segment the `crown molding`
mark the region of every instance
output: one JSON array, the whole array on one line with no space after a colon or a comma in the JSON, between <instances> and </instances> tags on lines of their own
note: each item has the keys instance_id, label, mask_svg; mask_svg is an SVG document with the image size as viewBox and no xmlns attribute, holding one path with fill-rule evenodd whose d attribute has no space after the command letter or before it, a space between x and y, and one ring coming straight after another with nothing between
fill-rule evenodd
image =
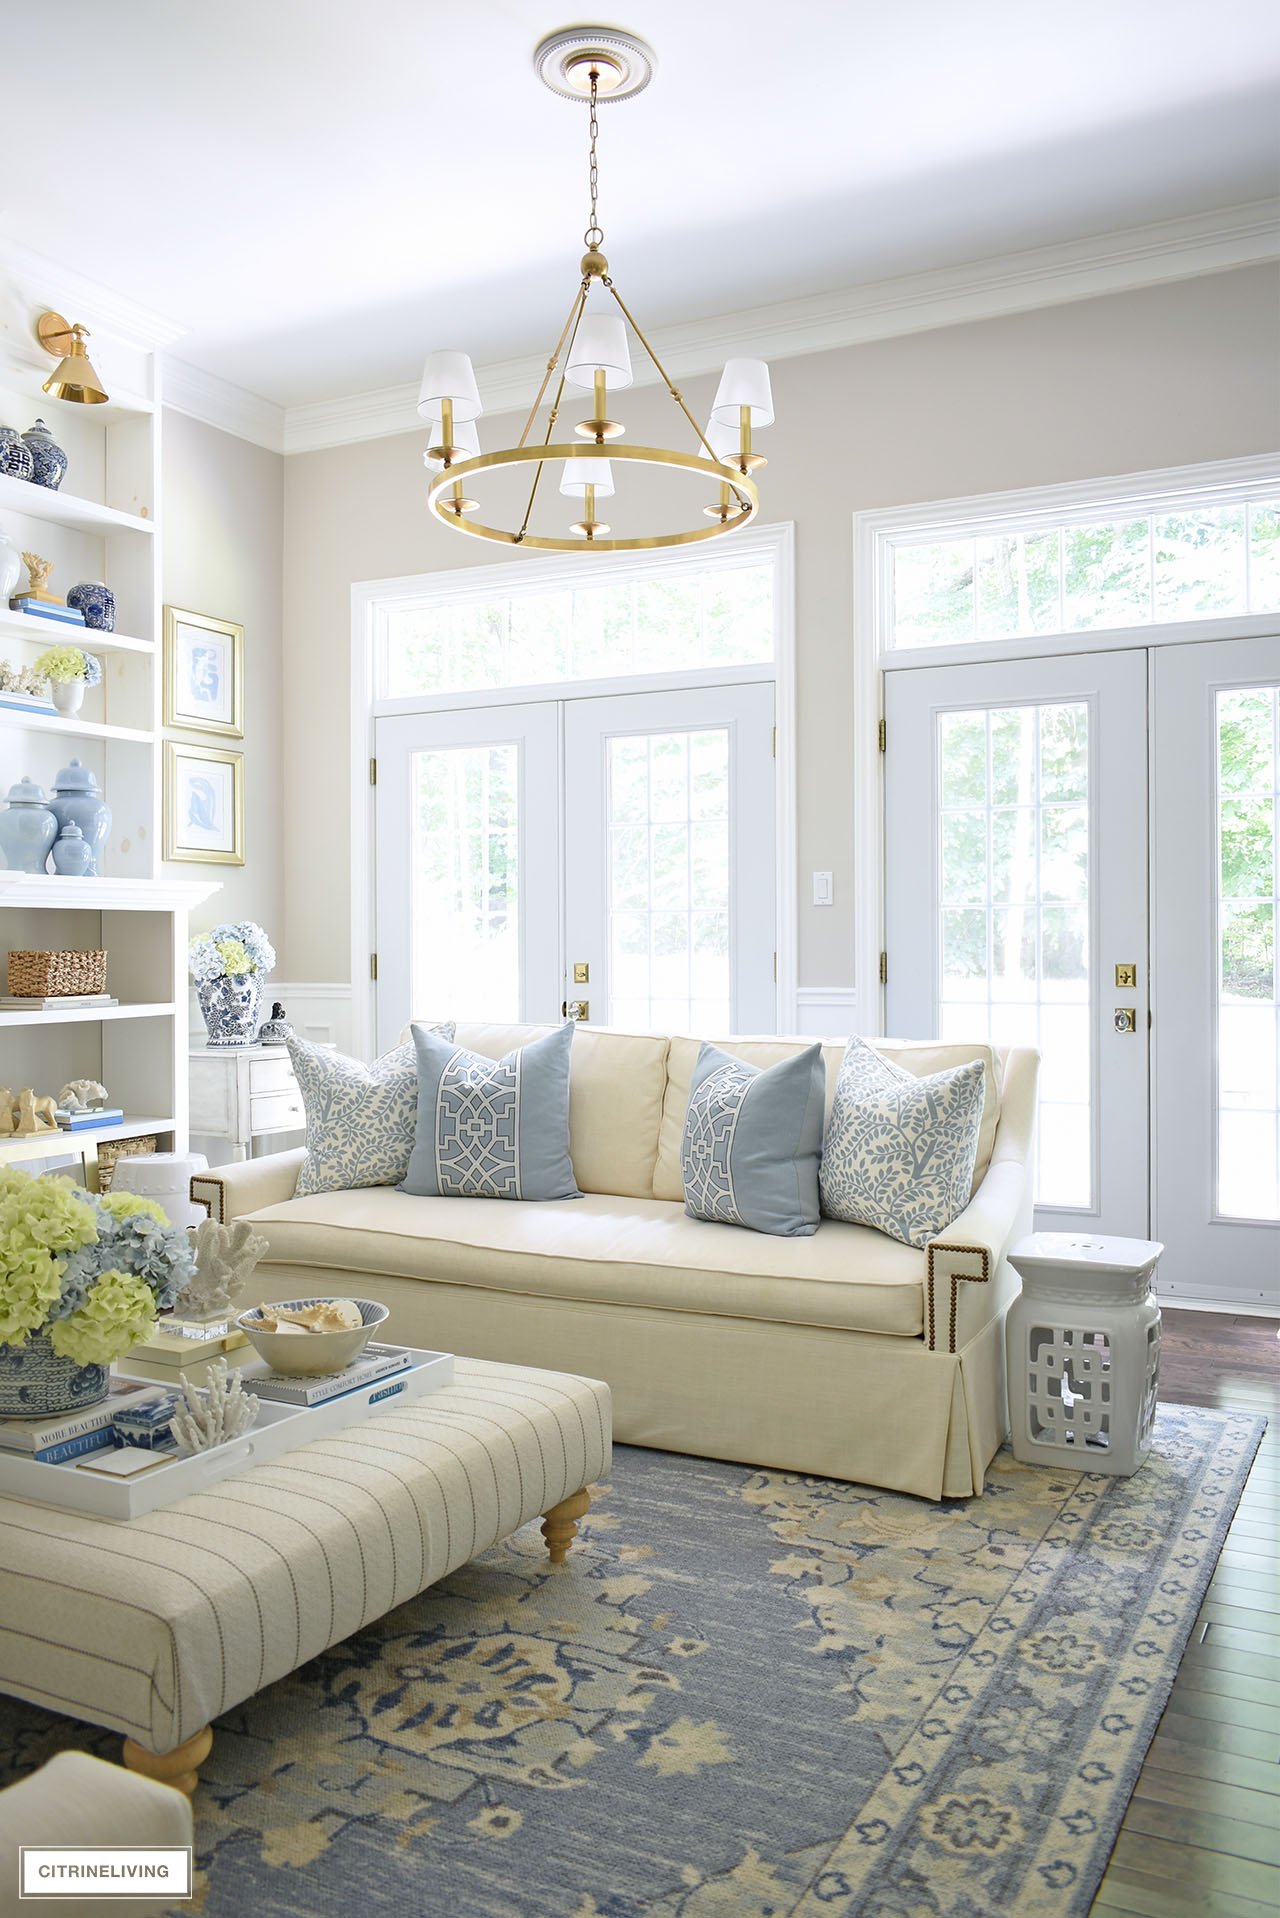
<instances>
[{"instance_id":1,"label":"crown molding","mask_svg":"<svg viewBox=\"0 0 1280 1918\"><path fill-rule=\"evenodd\" d=\"M131 347L145 351L167 348L187 331L184 326L124 296L75 269L55 261L18 242L0 235L0 266L20 297L35 312L52 307L63 311L95 332L102 332Z\"/></svg>"},{"instance_id":2,"label":"crown molding","mask_svg":"<svg viewBox=\"0 0 1280 1918\"><path fill-rule=\"evenodd\" d=\"M278 454L285 450L285 409L277 404L187 362L166 356L163 365L162 401L163 405Z\"/></svg>"},{"instance_id":3,"label":"crown molding","mask_svg":"<svg viewBox=\"0 0 1280 1918\"><path fill-rule=\"evenodd\" d=\"M774 361L1211 274L1280 257L1280 199L1266 199L1206 214L1175 219L1011 254L655 330L653 344L674 379L715 371L727 356L741 351ZM288 455L419 430L416 382L288 408L284 415L284 450ZM534 353L476 369L487 414L527 408L546 367L543 356ZM634 365L638 385L657 381L653 368L637 356Z\"/></svg>"}]
</instances>

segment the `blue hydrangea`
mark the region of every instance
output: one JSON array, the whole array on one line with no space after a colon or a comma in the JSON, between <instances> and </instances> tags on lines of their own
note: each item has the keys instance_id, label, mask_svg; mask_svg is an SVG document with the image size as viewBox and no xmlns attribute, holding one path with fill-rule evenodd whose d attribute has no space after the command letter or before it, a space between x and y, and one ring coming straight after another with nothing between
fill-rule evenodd
<instances>
[{"instance_id":1,"label":"blue hydrangea","mask_svg":"<svg viewBox=\"0 0 1280 1918\"><path fill-rule=\"evenodd\" d=\"M223 959L217 948L222 941L237 941L244 947L254 972L269 973L276 965L276 954L266 933L256 922L222 922L204 936L193 938L189 947L189 970L199 984L223 976L225 971Z\"/></svg>"},{"instance_id":2,"label":"blue hydrangea","mask_svg":"<svg viewBox=\"0 0 1280 1918\"><path fill-rule=\"evenodd\" d=\"M93 688L100 684L102 679L102 668L100 660L91 653L85 652L83 656L84 660L84 681L87 688Z\"/></svg>"},{"instance_id":3,"label":"blue hydrangea","mask_svg":"<svg viewBox=\"0 0 1280 1918\"><path fill-rule=\"evenodd\" d=\"M60 1299L49 1315L51 1319L66 1318L80 1307L90 1286L107 1270L125 1271L141 1277L155 1294L157 1311L170 1310L194 1273L195 1257L185 1230L141 1213L120 1220L96 1204L92 1194L79 1195L96 1212L98 1242L74 1251L66 1259Z\"/></svg>"}]
</instances>

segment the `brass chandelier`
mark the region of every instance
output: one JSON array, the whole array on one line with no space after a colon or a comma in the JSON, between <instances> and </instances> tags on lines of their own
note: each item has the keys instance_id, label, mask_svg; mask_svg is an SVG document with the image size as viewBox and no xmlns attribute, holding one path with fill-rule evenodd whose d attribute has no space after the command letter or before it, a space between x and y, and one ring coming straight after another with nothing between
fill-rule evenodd
<instances>
[{"instance_id":1,"label":"brass chandelier","mask_svg":"<svg viewBox=\"0 0 1280 1918\"><path fill-rule=\"evenodd\" d=\"M728 359L705 430L701 429L623 300L610 273L598 217L598 106L632 97L648 84L655 62L644 41L614 29L574 28L548 36L534 52L535 69L553 92L590 105L589 176L590 214L573 302L516 445L482 452L475 423L483 411L471 359L460 351L434 351L427 357L417 409L431 432L424 462L431 475L427 506L442 524L476 537L543 552L624 551L671 547L714 538L745 526L758 511L759 495L753 475L767 463L752 447L752 434L774 419L768 366L761 360ZM617 465L696 474L715 484L718 496L701 510L710 523L637 537L615 538L598 512L601 501L615 494ZM694 451L622 443L626 426L608 416L610 395L634 383L627 333L632 332L697 440ZM532 466L527 502L516 525L487 524L470 489L487 473ZM545 468L560 466L559 492L580 514L561 531L533 531L533 517ZM591 415L574 424L572 441L554 438L567 387L591 393ZM537 422L551 393L541 438Z\"/></svg>"}]
</instances>

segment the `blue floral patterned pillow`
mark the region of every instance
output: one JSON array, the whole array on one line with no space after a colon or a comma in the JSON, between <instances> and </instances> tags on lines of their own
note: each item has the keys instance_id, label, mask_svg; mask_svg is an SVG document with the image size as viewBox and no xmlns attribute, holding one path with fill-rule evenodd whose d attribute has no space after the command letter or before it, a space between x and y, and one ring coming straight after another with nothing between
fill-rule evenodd
<instances>
[{"instance_id":1,"label":"blue floral patterned pillow","mask_svg":"<svg viewBox=\"0 0 1280 1918\"><path fill-rule=\"evenodd\" d=\"M776 1236L810 1236L819 1224L818 1160L821 1152L826 1080L820 1043L768 1068L756 1068L704 1042L692 1078L681 1152L686 1211L695 1218L737 1225Z\"/></svg>"},{"instance_id":2,"label":"blue floral patterned pillow","mask_svg":"<svg viewBox=\"0 0 1280 1918\"><path fill-rule=\"evenodd\" d=\"M857 1037L850 1041L839 1071L833 1107L827 1126L820 1176L822 1210L829 1217L874 1228L899 1241L923 1249L969 1204L983 1110L985 1069L982 1059L920 1078L906 1071Z\"/></svg>"},{"instance_id":3,"label":"blue floral patterned pillow","mask_svg":"<svg viewBox=\"0 0 1280 1918\"><path fill-rule=\"evenodd\" d=\"M315 1045L290 1034L286 1041L304 1104L307 1128L307 1153L299 1173L297 1195L306 1196L329 1191L399 1184L405 1176L412 1152L417 1108L417 1072L414 1046L407 1042L368 1066L329 1047ZM451 1021L429 1028L452 1040L455 1027Z\"/></svg>"}]
</instances>

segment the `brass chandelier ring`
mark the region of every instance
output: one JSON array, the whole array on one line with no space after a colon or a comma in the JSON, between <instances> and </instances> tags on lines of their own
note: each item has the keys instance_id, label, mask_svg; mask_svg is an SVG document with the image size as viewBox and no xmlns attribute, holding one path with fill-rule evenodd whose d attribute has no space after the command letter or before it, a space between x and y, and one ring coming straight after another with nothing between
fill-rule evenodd
<instances>
[{"instance_id":1,"label":"brass chandelier ring","mask_svg":"<svg viewBox=\"0 0 1280 1918\"><path fill-rule=\"evenodd\" d=\"M601 445L577 440L573 442L518 447L485 453L442 469L430 484L427 507L445 525L487 540L539 550L561 552L602 551L626 552L670 547L707 540L750 523L760 508L756 482L733 465L701 455L651 447L619 445L615 439ZM729 488L740 509L706 527L681 532L623 539L555 538L490 526L449 508L448 497L460 484L489 470L566 460L598 459L683 469Z\"/></svg>"}]
</instances>

